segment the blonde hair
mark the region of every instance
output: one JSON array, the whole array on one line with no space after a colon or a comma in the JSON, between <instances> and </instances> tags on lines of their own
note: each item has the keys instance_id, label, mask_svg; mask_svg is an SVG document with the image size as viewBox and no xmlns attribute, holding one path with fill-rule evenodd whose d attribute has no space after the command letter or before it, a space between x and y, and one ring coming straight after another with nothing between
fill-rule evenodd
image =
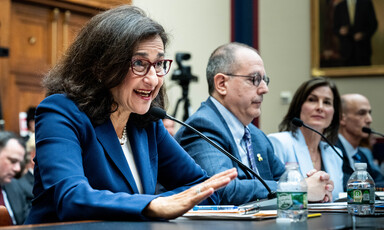
<instances>
[{"instance_id":1,"label":"blonde hair","mask_svg":"<svg viewBox=\"0 0 384 230\"><path fill-rule=\"evenodd\" d=\"M26 152L29 153L33 151L35 151L35 135L36 134L32 133L29 138L27 142L26 143Z\"/></svg>"}]
</instances>

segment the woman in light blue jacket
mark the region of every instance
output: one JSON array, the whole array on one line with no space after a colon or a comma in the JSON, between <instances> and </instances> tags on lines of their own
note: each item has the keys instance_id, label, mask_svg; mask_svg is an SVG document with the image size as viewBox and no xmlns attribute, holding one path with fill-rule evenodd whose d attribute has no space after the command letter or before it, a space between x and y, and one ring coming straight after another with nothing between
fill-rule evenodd
<instances>
[{"instance_id":1,"label":"woman in light blue jacket","mask_svg":"<svg viewBox=\"0 0 384 230\"><path fill-rule=\"evenodd\" d=\"M343 177L342 165L343 160L327 143L321 140L321 136L313 131L303 127L299 127L291 123L294 118L302 119L303 123L311 127L324 135L331 143L335 143L337 139L341 108L340 97L336 85L328 79L324 78L314 78L303 83L296 91L287 113L279 127L280 132L268 135L272 143L275 150L275 154L281 159L283 163L292 162L298 162L301 172L304 177L314 169L318 171L321 170L327 172L334 183L334 188L332 195L334 200L339 197L339 193L345 191L342 185ZM336 149L339 153L342 157L341 151Z\"/></svg>"}]
</instances>

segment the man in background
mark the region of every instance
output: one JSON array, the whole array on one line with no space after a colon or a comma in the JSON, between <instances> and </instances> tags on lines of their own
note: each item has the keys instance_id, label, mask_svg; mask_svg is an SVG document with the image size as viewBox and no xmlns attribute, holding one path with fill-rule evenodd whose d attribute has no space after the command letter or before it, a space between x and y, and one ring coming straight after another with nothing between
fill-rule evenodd
<instances>
[{"instance_id":1,"label":"man in background","mask_svg":"<svg viewBox=\"0 0 384 230\"><path fill-rule=\"evenodd\" d=\"M371 56L372 54L371 39L376 30L378 25L373 4L371 0L344 0L337 4L334 11L334 24L333 26L335 35L339 38L340 46L340 51L343 66L354 66L371 65Z\"/></svg>"},{"instance_id":2,"label":"man in background","mask_svg":"<svg viewBox=\"0 0 384 230\"><path fill-rule=\"evenodd\" d=\"M0 184L1 188L0 193L0 205L4 205L8 211L13 224L23 224L27 214L26 199L20 191L17 181L14 178L16 174L20 172L21 168L21 162L23 161L25 153L25 146L24 141L13 133L9 132L2 131L0 134Z\"/></svg>"},{"instance_id":3,"label":"man in background","mask_svg":"<svg viewBox=\"0 0 384 230\"><path fill-rule=\"evenodd\" d=\"M34 165L35 165L33 160L35 157L36 153L35 138L35 134L31 133L27 142L26 143L26 153L24 159L24 171L22 175L19 179L15 180L19 186L19 190L22 195L25 199L26 200L25 207L26 208L25 212L28 214L32 206L33 193L34 177Z\"/></svg>"},{"instance_id":4,"label":"man in background","mask_svg":"<svg viewBox=\"0 0 384 230\"><path fill-rule=\"evenodd\" d=\"M172 136L176 135L175 134L175 122L173 120L169 119L166 119L166 118L162 120L164 125L164 126L171 135Z\"/></svg>"},{"instance_id":5,"label":"man in background","mask_svg":"<svg viewBox=\"0 0 384 230\"><path fill-rule=\"evenodd\" d=\"M259 117L261 104L263 100L263 95L269 92L268 85L269 79L266 75L262 59L254 48L238 43L229 43L219 47L212 53L207 66L207 78L210 96L186 122L190 125L203 133L243 163L251 168L263 178L272 191L276 191L278 180L285 170L284 166L274 153L272 145L264 133L251 123L254 118ZM256 177L249 177L236 163L188 129L183 127L176 133L175 138L181 145L208 174L212 175L230 168L237 167L238 177L227 185L227 187L218 191L221 197L221 204L232 204L237 205L268 197L268 191ZM308 186L308 201L327 201L332 200L333 181L329 181L329 175L324 172L314 172L306 179Z\"/></svg>"},{"instance_id":6,"label":"man in background","mask_svg":"<svg viewBox=\"0 0 384 230\"><path fill-rule=\"evenodd\" d=\"M32 136L34 136L35 132L35 113L36 107L29 107L26 113L27 113L27 115L26 119L28 131L28 135L24 137L26 142L28 142L28 139Z\"/></svg>"},{"instance_id":7,"label":"man in background","mask_svg":"<svg viewBox=\"0 0 384 230\"><path fill-rule=\"evenodd\" d=\"M369 134L362 131L362 127L369 127L372 122L371 107L369 100L365 96L358 94L346 94L341 96L342 108L342 116L339 129L339 138L336 146L342 150L344 159L343 168L344 177L343 184L345 189L349 178L355 169L354 164L357 163L367 163L367 170L374 180L376 184L383 188L384 184L384 177L381 173L379 167L374 163L371 151L367 148L359 146L363 138L368 138Z\"/></svg>"}]
</instances>

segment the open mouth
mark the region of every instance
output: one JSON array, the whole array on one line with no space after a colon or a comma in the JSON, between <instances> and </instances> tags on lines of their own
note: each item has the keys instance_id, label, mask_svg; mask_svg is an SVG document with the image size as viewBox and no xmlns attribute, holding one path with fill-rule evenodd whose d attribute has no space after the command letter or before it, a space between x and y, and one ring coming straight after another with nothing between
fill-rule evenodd
<instances>
[{"instance_id":1,"label":"open mouth","mask_svg":"<svg viewBox=\"0 0 384 230\"><path fill-rule=\"evenodd\" d=\"M149 97L152 91L148 90L134 90L135 92L136 93L143 97Z\"/></svg>"}]
</instances>

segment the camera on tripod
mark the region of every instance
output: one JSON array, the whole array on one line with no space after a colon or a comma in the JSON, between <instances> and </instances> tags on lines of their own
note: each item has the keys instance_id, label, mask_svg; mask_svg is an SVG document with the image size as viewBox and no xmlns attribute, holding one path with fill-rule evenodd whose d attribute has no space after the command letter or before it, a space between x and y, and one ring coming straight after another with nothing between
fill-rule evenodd
<instances>
[{"instance_id":1,"label":"camera on tripod","mask_svg":"<svg viewBox=\"0 0 384 230\"><path fill-rule=\"evenodd\" d=\"M184 113L183 120L185 121L189 116L189 111L190 103L188 97L189 90L189 86L190 82L195 81L196 83L198 79L197 76L192 75L190 66L184 66L182 63L183 60L189 60L192 56L188 53L183 53L179 52L181 53L176 53L176 62L179 68L175 70L172 75L171 80L177 81L178 83L182 88L182 97L177 101L175 109L173 116L176 117L178 107L181 101L184 101Z\"/></svg>"},{"instance_id":2,"label":"camera on tripod","mask_svg":"<svg viewBox=\"0 0 384 230\"><path fill-rule=\"evenodd\" d=\"M191 57L192 56L188 53L176 53L176 62L178 66L178 70L177 68L172 75L171 81L172 80L178 81L180 85L189 84L189 82L193 81L197 81L198 78L195 76L191 74L191 67L189 66L184 66L182 63L183 60L189 60Z\"/></svg>"}]
</instances>

